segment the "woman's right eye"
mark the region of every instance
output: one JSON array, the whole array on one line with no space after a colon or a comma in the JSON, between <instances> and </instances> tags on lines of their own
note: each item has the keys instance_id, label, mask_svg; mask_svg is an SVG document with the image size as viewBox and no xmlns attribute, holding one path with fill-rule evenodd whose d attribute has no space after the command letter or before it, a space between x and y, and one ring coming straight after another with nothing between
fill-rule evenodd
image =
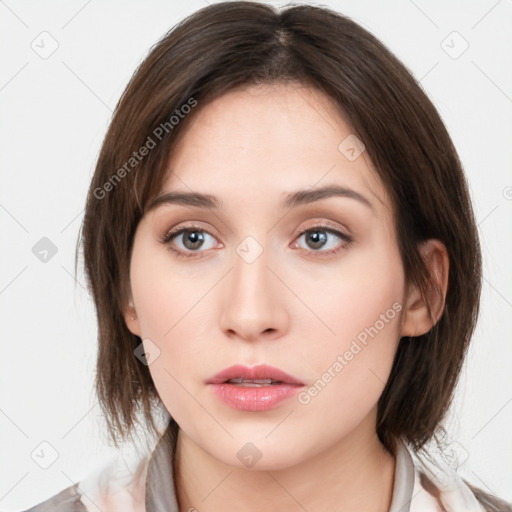
<instances>
[{"instance_id":1,"label":"woman's right eye","mask_svg":"<svg viewBox=\"0 0 512 512\"><path fill-rule=\"evenodd\" d=\"M213 243L208 244L207 240L210 238L215 241L215 237L202 228L191 226L187 226L166 233L159 241L166 246L179 257L202 257L202 253L215 246L215 242Z\"/></svg>"}]
</instances>

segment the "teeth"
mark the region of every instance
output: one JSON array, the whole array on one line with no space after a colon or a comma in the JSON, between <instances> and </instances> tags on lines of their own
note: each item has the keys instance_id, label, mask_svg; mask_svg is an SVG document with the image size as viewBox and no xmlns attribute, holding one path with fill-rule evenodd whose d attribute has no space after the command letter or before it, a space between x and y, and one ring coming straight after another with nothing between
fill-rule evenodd
<instances>
[{"instance_id":1,"label":"teeth","mask_svg":"<svg viewBox=\"0 0 512 512\"><path fill-rule=\"evenodd\" d=\"M240 377L238 378L234 378L227 381L229 383L242 385L250 387L256 387L266 385L271 385L279 383L271 378L263 379L244 379Z\"/></svg>"}]
</instances>

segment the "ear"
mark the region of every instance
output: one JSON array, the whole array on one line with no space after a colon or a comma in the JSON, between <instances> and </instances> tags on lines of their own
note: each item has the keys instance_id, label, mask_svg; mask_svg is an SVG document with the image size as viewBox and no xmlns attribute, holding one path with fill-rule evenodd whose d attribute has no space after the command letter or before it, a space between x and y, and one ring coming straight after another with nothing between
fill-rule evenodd
<instances>
[{"instance_id":1,"label":"ear","mask_svg":"<svg viewBox=\"0 0 512 512\"><path fill-rule=\"evenodd\" d=\"M130 295L128 302L123 311L123 315L128 329L134 334L140 337L141 333L139 322L131 294Z\"/></svg>"},{"instance_id":2,"label":"ear","mask_svg":"<svg viewBox=\"0 0 512 512\"><path fill-rule=\"evenodd\" d=\"M430 304L433 318L430 318L426 303L422 297L419 289L412 284L406 298L406 305L403 320L401 336L418 336L426 333L437 323L443 312L444 308L447 289L449 268L449 259L445 245L440 241L436 239L429 239L421 244L419 248L420 253L428 269L430 276L430 280L426 299Z\"/></svg>"}]
</instances>

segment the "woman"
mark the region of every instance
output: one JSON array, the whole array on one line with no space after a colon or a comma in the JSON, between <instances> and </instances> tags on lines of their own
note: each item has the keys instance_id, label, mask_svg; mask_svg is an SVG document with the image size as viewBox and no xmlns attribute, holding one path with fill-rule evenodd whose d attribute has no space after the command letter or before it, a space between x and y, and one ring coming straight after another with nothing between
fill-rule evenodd
<instances>
[{"instance_id":1,"label":"woman","mask_svg":"<svg viewBox=\"0 0 512 512\"><path fill-rule=\"evenodd\" d=\"M113 443L131 439L140 420L154 437L152 448L128 461L121 458L103 472L70 487L30 510L282 510L455 511L512 510L511 505L463 480L449 465L430 458L426 444L438 440L478 315L481 280L481 253L470 199L461 163L438 113L406 68L374 37L351 20L325 8L302 5L278 11L267 5L247 2L225 2L202 8L173 29L155 46L136 72L121 98L103 144L89 192L82 231L85 266L99 321L99 348L96 386ZM164 433L158 430L153 414L160 412L168 419Z\"/></svg>"}]
</instances>

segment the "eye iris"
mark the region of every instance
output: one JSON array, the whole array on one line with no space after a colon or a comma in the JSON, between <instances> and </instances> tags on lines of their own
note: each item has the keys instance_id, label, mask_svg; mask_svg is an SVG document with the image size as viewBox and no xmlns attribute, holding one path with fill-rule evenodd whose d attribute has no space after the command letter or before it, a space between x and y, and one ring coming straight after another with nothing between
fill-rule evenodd
<instances>
[{"instance_id":1,"label":"eye iris","mask_svg":"<svg viewBox=\"0 0 512 512\"><path fill-rule=\"evenodd\" d=\"M327 240L327 236L325 232L321 231L311 231L306 237L307 241L311 240L313 243L313 248L318 248L322 246ZM307 243L310 245L309 242Z\"/></svg>"},{"instance_id":2,"label":"eye iris","mask_svg":"<svg viewBox=\"0 0 512 512\"><path fill-rule=\"evenodd\" d=\"M204 241L204 235L197 231L183 231L184 239L184 245L189 249L196 249L200 247ZM193 246L187 245L189 241Z\"/></svg>"}]
</instances>

